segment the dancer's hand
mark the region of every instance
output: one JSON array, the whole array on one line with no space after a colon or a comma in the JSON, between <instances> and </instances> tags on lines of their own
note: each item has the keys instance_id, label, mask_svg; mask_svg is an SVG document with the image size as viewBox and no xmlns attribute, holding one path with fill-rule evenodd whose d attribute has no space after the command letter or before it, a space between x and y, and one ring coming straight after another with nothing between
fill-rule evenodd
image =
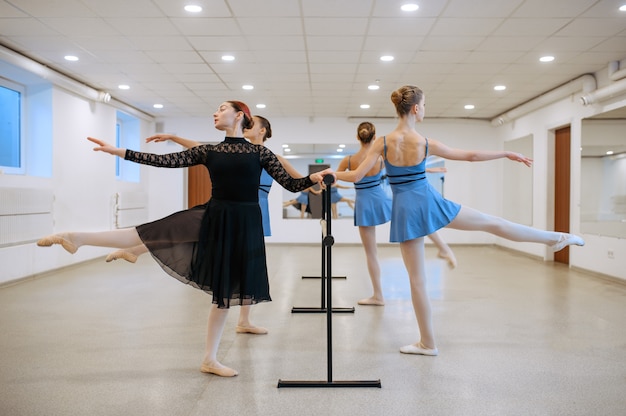
<instances>
[{"instance_id":1,"label":"dancer's hand","mask_svg":"<svg viewBox=\"0 0 626 416\"><path fill-rule=\"evenodd\" d=\"M162 142L172 140L174 140L177 136L169 134L156 134L145 139L146 144L147 143L152 142Z\"/></svg>"},{"instance_id":2,"label":"dancer's hand","mask_svg":"<svg viewBox=\"0 0 626 416\"><path fill-rule=\"evenodd\" d=\"M313 173L309 176L312 182L317 183L323 183L324 179L324 176L328 175L332 175L333 179L333 182L336 181L336 177L334 172L331 168L327 168L327 169L317 172Z\"/></svg>"},{"instance_id":3,"label":"dancer's hand","mask_svg":"<svg viewBox=\"0 0 626 416\"><path fill-rule=\"evenodd\" d=\"M102 151L120 157L124 157L126 153L126 149L118 148L107 143L99 139L88 137L87 139L92 142L97 144L97 147L93 148L94 151Z\"/></svg>"},{"instance_id":4,"label":"dancer's hand","mask_svg":"<svg viewBox=\"0 0 626 416\"><path fill-rule=\"evenodd\" d=\"M507 158L513 161L516 161L524 164L529 167L533 165L532 164L533 160L524 156L523 154L515 152L507 152Z\"/></svg>"}]
</instances>

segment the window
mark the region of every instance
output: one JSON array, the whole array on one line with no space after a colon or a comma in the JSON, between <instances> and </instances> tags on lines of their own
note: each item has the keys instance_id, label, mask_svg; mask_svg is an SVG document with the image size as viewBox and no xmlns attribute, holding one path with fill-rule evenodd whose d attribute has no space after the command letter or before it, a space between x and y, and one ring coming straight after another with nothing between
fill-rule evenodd
<instances>
[{"instance_id":1,"label":"window","mask_svg":"<svg viewBox=\"0 0 626 416\"><path fill-rule=\"evenodd\" d=\"M138 150L140 147L140 123L139 119L121 111L117 111L116 120L116 146L119 147ZM120 158L116 158L116 176L119 180L131 182L140 182L140 165Z\"/></svg>"},{"instance_id":2,"label":"window","mask_svg":"<svg viewBox=\"0 0 626 416\"><path fill-rule=\"evenodd\" d=\"M7 173L22 173L24 170L24 156L22 126L24 88L19 85L0 78L0 168Z\"/></svg>"}]
</instances>

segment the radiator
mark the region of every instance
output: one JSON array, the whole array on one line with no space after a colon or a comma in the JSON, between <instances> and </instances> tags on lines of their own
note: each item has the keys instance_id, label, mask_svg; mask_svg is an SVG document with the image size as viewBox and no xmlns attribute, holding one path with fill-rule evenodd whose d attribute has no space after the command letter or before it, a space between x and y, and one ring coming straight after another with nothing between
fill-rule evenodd
<instances>
[{"instance_id":1,"label":"radiator","mask_svg":"<svg viewBox=\"0 0 626 416\"><path fill-rule=\"evenodd\" d=\"M53 232L53 222L52 209L54 198L52 190L46 189L20 188L0 188L0 247L5 246L21 244L35 241L42 236Z\"/></svg>"},{"instance_id":2,"label":"radiator","mask_svg":"<svg viewBox=\"0 0 626 416\"><path fill-rule=\"evenodd\" d=\"M114 196L114 224L115 228L125 228L135 226L147 222L147 194L140 192L133 193L116 193Z\"/></svg>"}]
</instances>

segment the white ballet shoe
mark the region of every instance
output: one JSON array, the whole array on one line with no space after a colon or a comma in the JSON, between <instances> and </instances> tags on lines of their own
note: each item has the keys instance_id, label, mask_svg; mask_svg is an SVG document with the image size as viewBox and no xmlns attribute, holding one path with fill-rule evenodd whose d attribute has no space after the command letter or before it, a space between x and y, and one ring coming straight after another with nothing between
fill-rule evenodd
<instances>
[{"instance_id":1,"label":"white ballet shoe","mask_svg":"<svg viewBox=\"0 0 626 416\"><path fill-rule=\"evenodd\" d=\"M138 256L130 252L123 250L119 250L109 254L106 258L106 262L110 262L119 259L123 259L131 263L135 263L138 257Z\"/></svg>"},{"instance_id":2,"label":"white ballet shoe","mask_svg":"<svg viewBox=\"0 0 626 416\"><path fill-rule=\"evenodd\" d=\"M585 242L582 238L573 234L561 233L560 237L557 243L552 246L553 251L556 252L561 250L567 246L572 245L584 246Z\"/></svg>"},{"instance_id":3,"label":"white ballet shoe","mask_svg":"<svg viewBox=\"0 0 626 416\"><path fill-rule=\"evenodd\" d=\"M400 348L400 352L406 354L410 354L430 356L438 356L438 348L432 349L428 349L414 344L410 344Z\"/></svg>"},{"instance_id":4,"label":"white ballet shoe","mask_svg":"<svg viewBox=\"0 0 626 416\"><path fill-rule=\"evenodd\" d=\"M73 254L77 251L78 247L71 241L64 238L57 234L51 235L43 238L37 241L37 245L43 247L48 247L54 244L59 244L67 251L71 254Z\"/></svg>"}]
</instances>

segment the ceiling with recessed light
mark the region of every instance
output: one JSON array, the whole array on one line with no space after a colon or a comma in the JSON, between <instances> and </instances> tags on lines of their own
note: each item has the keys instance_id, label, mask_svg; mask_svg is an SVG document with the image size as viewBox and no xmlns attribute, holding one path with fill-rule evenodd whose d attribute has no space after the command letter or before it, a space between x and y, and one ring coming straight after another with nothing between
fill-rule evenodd
<instances>
[{"instance_id":1,"label":"ceiling with recessed light","mask_svg":"<svg viewBox=\"0 0 626 416\"><path fill-rule=\"evenodd\" d=\"M271 117L395 117L389 98L391 91L404 84L419 85L426 93L427 117L440 117L490 119L582 75L605 69L610 61L626 60L626 12L618 10L626 0L405 0L188 0L0 0L0 44L142 111L157 117L204 117L213 113L221 101L235 99L248 103L253 111ZM400 7L408 2L419 6L415 11L403 11ZM201 11L187 12L185 5L201 6ZM539 62L543 56L554 56L552 62ZM64 56L74 56L79 60L67 61ZM257 104L266 106L260 110L254 109Z\"/></svg>"}]
</instances>

